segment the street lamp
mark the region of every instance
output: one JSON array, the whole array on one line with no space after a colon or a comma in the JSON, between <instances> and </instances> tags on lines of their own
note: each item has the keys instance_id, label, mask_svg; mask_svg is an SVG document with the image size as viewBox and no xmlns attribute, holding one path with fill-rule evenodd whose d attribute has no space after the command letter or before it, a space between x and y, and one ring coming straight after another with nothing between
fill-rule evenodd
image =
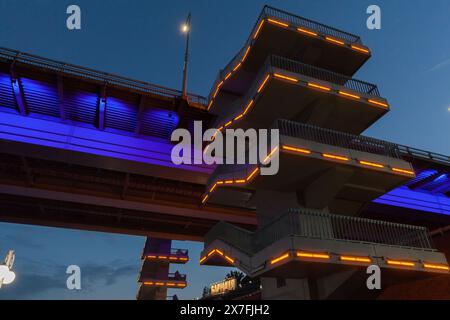
<instances>
[{"instance_id":1,"label":"street lamp","mask_svg":"<svg viewBox=\"0 0 450 320\"><path fill-rule=\"evenodd\" d=\"M188 70L189 50L189 40L191 25L191 13L189 13L185 23L181 28L182 32L186 35L186 44L185 48L184 65L183 74L182 93L182 98L187 100L187 76Z\"/></svg>"}]
</instances>

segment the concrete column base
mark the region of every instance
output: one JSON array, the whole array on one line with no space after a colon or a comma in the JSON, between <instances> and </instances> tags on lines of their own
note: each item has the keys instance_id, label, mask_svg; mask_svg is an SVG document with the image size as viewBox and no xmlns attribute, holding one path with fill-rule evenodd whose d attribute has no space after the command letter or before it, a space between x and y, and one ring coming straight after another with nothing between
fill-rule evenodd
<instances>
[{"instance_id":1,"label":"concrete column base","mask_svg":"<svg viewBox=\"0 0 450 320\"><path fill-rule=\"evenodd\" d=\"M308 279L288 279L266 278L261 278L262 294L262 300L309 300L311 299L309 286Z\"/></svg>"},{"instance_id":2,"label":"concrete column base","mask_svg":"<svg viewBox=\"0 0 450 320\"><path fill-rule=\"evenodd\" d=\"M341 286L349 286L348 280L352 278L355 274L355 272L350 270L350 271L339 272L320 278L289 279L271 278L261 278L262 292L262 299L273 300L324 300L331 297L336 298L345 299L345 293L339 291ZM355 286L360 287L364 283L354 283Z\"/></svg>"}]
</instances>

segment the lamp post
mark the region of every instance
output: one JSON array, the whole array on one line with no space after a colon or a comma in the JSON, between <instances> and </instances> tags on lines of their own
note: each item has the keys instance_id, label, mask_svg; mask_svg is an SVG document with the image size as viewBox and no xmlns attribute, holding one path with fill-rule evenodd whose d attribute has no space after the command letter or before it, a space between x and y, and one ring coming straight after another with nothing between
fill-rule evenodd
<instances>
[{"instance_id":1,"label":"lamp post","mask_svg":"<svg viewBox=\"0 0 450 320\"><path fill-rule=\"evenodd\" d=\"M185 23L182 27L182 31L186 36L186 44L185 48L184 65L183 74L182 93L182 98L187 100L187 76L188 70L189 50L189 40L191 25L191 13L189 13Z\"/></svg>"}]
</instances>

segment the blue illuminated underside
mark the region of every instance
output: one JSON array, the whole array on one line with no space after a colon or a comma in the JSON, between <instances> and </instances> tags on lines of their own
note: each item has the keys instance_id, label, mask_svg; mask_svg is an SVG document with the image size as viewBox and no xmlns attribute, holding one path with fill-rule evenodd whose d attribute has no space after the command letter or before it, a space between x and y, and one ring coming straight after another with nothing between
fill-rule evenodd
<instances>
[{"instance_id":1,"label":"blue illuminated underside","mask_svg":"<svg viewBox=\"0 0 450 320\"><path fill-rule=\"evenodd\" d=\"M440 174L435 170L425 170L418 174L417 177L406 185L396 189L384 195L372 202L377 203L406 208L439 214L450 215L450 198L444 194L450 192L450 181L449 174ZM410 189L407 185L412 186L415 184L419 185L414 189Z\"/></svg>"}]
</instances>

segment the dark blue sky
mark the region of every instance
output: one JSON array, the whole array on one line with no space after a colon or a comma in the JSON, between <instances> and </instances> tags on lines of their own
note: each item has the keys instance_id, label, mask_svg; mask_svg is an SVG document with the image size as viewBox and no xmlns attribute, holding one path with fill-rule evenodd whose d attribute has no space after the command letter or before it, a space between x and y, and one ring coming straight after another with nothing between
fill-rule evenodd
<instances>
[{"instance_id":1,"label":"dark blue sky","mask_svg":"<svg viewBox=\"0 0 450 320\"><path fill-rule=\"evenodd\" d=\"M179 28L190 9L193 17L189 90L206 96L217 73L242 46L265 3L359 35L372 50L373 58L357 73L356 78L378 84L382 95L388 98L393 110L364 134L444 154L450 154L450 114L447 110L450 106L450 18L450 0L419 1L313 0L246 1L184 0L177 1L108 0L0 0L0 46L6 47L175 88L180 88L184 42ZM139 257L145 238L19 225L0 224L0 257L10 248L17 250L16 269L19 277L13 286L0 290L0 298L52 298L134 299L137 287L136 279L140 264ZM181 297L192 298L199 295L203 286L221 279L228 270L209 267L198 267L198 258L201 245L188 242L175 245L191 248L191 263L179 269L188 273L190 287L176 293ZM83 290L76 292L65 290L65 267L70 264L78 264L82 268ZM68 31L65 26L66 7L71 4L80 5L82 12L82 31ZM366 7L377 3L382 9L382 29L373 31L366 29Z\"/></svg>"}]
</instances>

